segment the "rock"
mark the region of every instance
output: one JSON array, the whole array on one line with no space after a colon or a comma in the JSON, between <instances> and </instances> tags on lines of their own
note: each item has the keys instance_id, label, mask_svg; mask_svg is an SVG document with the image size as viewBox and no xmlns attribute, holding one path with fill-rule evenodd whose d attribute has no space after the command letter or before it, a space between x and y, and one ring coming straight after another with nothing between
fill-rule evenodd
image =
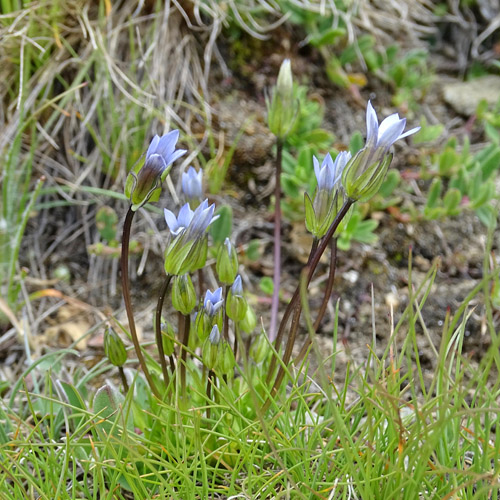
<instances>
[{"instance_id":1,"label":"rock","mask_svg":"<svg viewBox=\"0 0 500 500\"><path fill-rule=\"evenodd\" d=\"M450 105L454 110L463 115L472 116L476 111L478 105L481 100L486 100L489 106L497 103L500 98L500 76L492 75L487 75L470 81L449 83L443 85L443 97L446 103Z\"/></svg>"}]
</instances>

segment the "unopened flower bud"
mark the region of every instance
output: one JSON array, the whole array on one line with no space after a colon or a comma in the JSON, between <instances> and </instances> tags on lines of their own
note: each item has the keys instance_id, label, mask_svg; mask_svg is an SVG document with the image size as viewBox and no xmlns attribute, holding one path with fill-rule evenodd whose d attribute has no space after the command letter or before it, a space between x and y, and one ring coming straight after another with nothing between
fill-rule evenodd
<instances>
[{"instance_id":1,"label":"unopened flower bud","mask_svg":"<svg viewBox=\"0 0 500 500\"><path fill-rule=\"evenodd\" d=\"M294 100L293 91L293 80L290 60L286 58L281 65L276 86L272 91L271 100L267 99L268 117L268 125L271 132L276 136L280 138L285 138L293 126L297 116L297 106Z\"/></svg>"},{"instance_id":2,"label":"unopened flower bud","mask_svg":"<svg viewBox=\"0 0 500 500\"><path fill-rule=\"evenodd\" d=\"M174 276L172 286L172 304L175 309L185 315L190 314L196 305L196 293L191 279L189 274L184 274L179 276Z\"/></svg>"},{"instance_id":3,"label":"unopened flower bud","mask_svg":"<svg viewBox=\"0 0 500 500\"><path fill-rule=\"evenodd\" d=\"M124 365L127 359L127 354L124 343L116 332L112 328L108 328L104 335L104 349L105 353L109 360L114 366L121 367Z\"/></svg>"},{"instance_id":4,"label":"unopened flower bud","mask_svg":"<svg viewBox=\"0 0 500 500\"><path fill-rule=\"evenodd\" d=\"M270 348L264 332L260 332L257 336L252 343L250 347L249 353L252 359L258 364L262 362L270 351Z\"/></svg>"},{"instance_id":5,"label":"unopened flower bud","mask_svg":"<svg viewBox=\"0 0 500 500\"><path fill-rule=\"evenodd\" d=\"M205 341L202 348L202 359L204 364L209 370L213 370L217 363L219 348L221 339L219 329L217 325L214 325L211 332L209 336Z\"/></svg>"},{"instance_id":6,"label":"unopened flower bud","mask_svg":"<svg viewBox=\"0 0 500 500\"><path fill-rule=\"evenodd\" d=\"M216 262L216 269L220 282L224 284L230 284L234 282L238 269L238 259L236 250L228 238L226 238L224 244L220 246Z\"/></svg>"},{"instance_id":7,"label":"unopened flower bud","mask_svg":"<svg viewBox=\"0 0 500 500\"><path fill-rule=\"evenodd\" d=\"M247 307L247 303L243 295L243 291L241 281L241 277L242 276L238 275L235 280L228 293L226 307L226 311L229 318L237 322L241 321L245 318L246 314Z\"/></svg>"},{"instance_id":8,"label":"unopened flower bud","mask_svg":"<svg viewBox=\"0 0 500 500\"><path fill-rule=\"evenodd\" d=\"M224 341L221 346L220 352L218 358L217 366L217 370L223 375L229 375L232 370L233 370L236 363L233 350L228 342Z\"/></svg>"},{"instance_id":9,"label":"unopened flower bud","mask_svg":"<svg viewBox=\"0 0 500 500\"><path fill-rule=\"evenodd\" d=\"M203 172L201 169L197 172L191 165L187 172L183 172L181 182L182 190L187 200L194 209L199 205L202 200L202 191L203 193L202 184Z\"/></svg>"},{"instance_id":10,"label":"unopened flower bud","mask_svg":"<svg viewBox=\"0 0 500 500\"><path fill-rule=\"evenodd\" d=\"M250 334L255 328L257 323L257 319L255 313L250 305L247 304L246 312L245 316L241 322L239 324L240 328L246 333Z\"/></svg>"}]
</instances>

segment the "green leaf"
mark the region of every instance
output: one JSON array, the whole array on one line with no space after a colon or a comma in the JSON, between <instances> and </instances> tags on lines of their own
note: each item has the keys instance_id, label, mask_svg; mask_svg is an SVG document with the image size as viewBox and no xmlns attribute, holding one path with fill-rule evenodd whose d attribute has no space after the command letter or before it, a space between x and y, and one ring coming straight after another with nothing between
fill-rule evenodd
<instances>
[{"instance_id":1,"label":"green leaf","mask_svg":"<svg viewBox=\"0 0 500 500\"><path fill-rule=\"evenodd\" d=\"M432 209L436 207L438 203L440 196L442 187L442 183L440 178L435 178L433 181L429 190L426 206L425 209Z\"/></svg>"},{"instance_id":2,"label":"green leaf","mask_svg":"<svg viewBox=\"0 0 500 500\"><path fill-rule=\"evenodd\" d=\"M443 200L443 205L447 215L452 216L460 214L460 204L462 197L462 195L458 189L454 188L450 188L446 193Z\"/></svg>"},{"instance_id":3,"label":"green leaf","mask_svg":"<svg viewBox=\"0 0 500 500\"><path fill-rule=\"evenodd\" d=\"M358 131L356 131L351 137L351 139L349 145L349 150L352 156L353 156L363 148L364 144L364 140L362 134Z\"/></svg>"},{"instance_id":4,"label":"green leaf","mask_svg":"<svg viewBox=\"0 0 500 500\"><path fill-rule=\"evenodd\" d=\"M400 182L401 176L398 170L394 169L389 169L386 177L379 190L379 195L385 199L390 197Z\"/></svg>"},{"instance_id":5,"label":"green leaf","mask_svg":"<svg viewBox=\"0 0 500 500\"><path fill-rule=\"evenodd\" d=\"M222 205L215 211L215 215L219 216L210 226L209 231L215 243L219 244L224 242L227 237L229 237L232 231L232 221L233 215L231 206L226 205Z\"/></svg>"},{"instance_id":6,"label":"green leaf","mask_svg":"<svg viewBox=\"0 0 500 500\"><path fill-rule=\"evenodd\" d=\"M96 216L96 226L102 239L108 242L110 242L116 239L117 225L118 221L118 217L115 211L111 207L107 206L103 206L97 211Z\"/></svg>"},{"instance_id":7,"label":"green leaf","mask_svg":"<svg viewBox=\"0 0 500 500\"><path fill-rule=\"evenodd\" d=\"M334 44L337 39L346 35L346 30L343 28L335 28L331 28L321 32L314 35L309 38L309 43L315 47L321 47L321 46Z\"/></svg>"},{"instance_id":8,"label":"green leaf","mask_svg":"<svg viewBox=\"0 0 500 500\"><path fill-rule=\"evenodd\" d=\"M273 281L271 277L266 276L262 278L261 279L259 285L260 289L266 294L268 295L272 295L273 294L274 286Z\"/></svg>"},{"instance_id":9,"label":"green leaf","mask_svg":"<svg viewBox=\"0 0 500 500\"><path fill-rule=\"evenodd\" d=\"M490 178L493 173L500 168L500 149L498 146L481 163L482 179L484 181Z\"/></svg>"}]
</instances>

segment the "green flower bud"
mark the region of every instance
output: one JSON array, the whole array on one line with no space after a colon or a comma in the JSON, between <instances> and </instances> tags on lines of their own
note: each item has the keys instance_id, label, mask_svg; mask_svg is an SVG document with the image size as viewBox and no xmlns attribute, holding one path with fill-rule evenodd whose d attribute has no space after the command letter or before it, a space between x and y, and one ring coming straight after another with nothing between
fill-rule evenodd
<instances>
[{"instance_id":1,"label":"green flower bud","mask_svg":"<svg viewBox=\"0 0 500 500\"><path fill-rule=\"evenodd\" d=\"M179 275L195 271L204 267L206 261L208 249L208 236L206 235L196 240L185 241L182 235L173 240L170 244L165 253L165 261L164 265L166 274Z\"/></svg>"},{"instance_id":2,"label":"green flower bud","mask_svg":"<svg viewBox=\"0 0 500 500\"><path fill-rule=\"evenodd\" d=\"M213 325L212 319L208 315L202 308L197 314L195 322L197 335L201 342L204 342L208 337L211 331Z\"/></svg>"},{"instance_id":3,"label":"green flower bud","mask_svg":"<svg viewBox=\"0 0 500 500\"><path fill-rule=\"evenodd\" d=\"M269 345L266 336L265 332L261 332L252 343L250 348L249 353L252 359L258 364L262 362L270 351Z\"/></svg>"},{"instance_id":4,"label":"green flower bud","mask_svg":"<svg viewBox=\"0 0 500 500\"><path fill-rule=\"evenodd\" d=\"M347 197L356 201L365 202L372 198L379 190L384 180L393 157L392 153L386 153L382 155L374 155L373 149L369 147L365 147L356 154L347 164L343 172L342 181Z\"/></svg>"},{"instance_id":5,"label":"green flower bud","mask_svg":"<svg viewBox=\"0 0 500 500\"><path fill-rule=\"evenodd\" d=\"M172 286L172 296L171 298L173 307L184 315L190 314L196 305L196 293L191 279L189 274L185 274L178 276L174 276Z\"/></svg>"},{"instance_id":6,"label":"green flower bud","mask_svg":"<svg viewBox=\"0 0 500 500\"><path fill-rule=\"evenodd\" d=\"M217 370L223 375L229 375L232 370L233 370L236 363L233 350L227 341L223 341L221 348L221 352L219 356L218 355Z\"/></svg>"},{"instance_id":7,"label":"green flower bud","mask_svg":"<svg viewBox=\"0 0 500 500\"><path fill-rule=\"evenodd\" d=\"M238 260L236 250L228 238L226 238L224 244L220 246L217 257L216 266L216 270L221 283L228 285L234 282L238 271Z\"/></svg>"},{"instance_id":8,"label":"green flower bud","mask_svg":"<svg viewBox=\"0 0 500 500\"><path fill-rule=\"evenodd\" d=\"M214 325L211 332L209 336L205 341L202 348L202 360L205 366L210 370L214 369L217 363L218 355L220 344L220 334L218 326Z\"/></svg>"},{"instance_id":9,"label":"green flower bud","mask_svg":"<svg viewBox=\"0 0 500 500\"><path fill-rule=\"evenodd\" d=\"M257 323L257 318L251 306L247 304L246 312L245 316L241 322L239 324L240 328L246 333L250 334L255 328Z\"/></svg>"},{"instance_id":10,"label":"green flower bud","mask_svg":"<svg viewBox=\"0 0 500 500\"><path fill-rule=\"evenodd\" d=\"M293 94L293 80L290 60L286 58L281 65L276 86L272 92L271 100L267 99L268 117L268 125L271 132L276 136L283 139L289 132L293 126L297 116L297 106Z\"/></svg>"},{"instance_id":11,"label":"green flower bud","mask_svg":"<svg viewBox=\"0 0 500 500\"><path fill-rule=\"evenodd\" d=\"M121 367L124 365L127 359L127 354L124 343L118 335L112 328L108 328L104 335L104 349L105 353L109 360L114 366Z\"/></svg>"},{"instance_id":12,"label":"green flower bud","mask_svg":"<svg viewBox=\"0 0 500 500\"><path fill-rule=\"evenodd\" d=\"M243 291L241 283L241 277L238 275L228 293L226 305L226 312L229 318L237 322L241 321L245 318L247 307L247 303L243 295Z\"/></svg>"}]
</instances>

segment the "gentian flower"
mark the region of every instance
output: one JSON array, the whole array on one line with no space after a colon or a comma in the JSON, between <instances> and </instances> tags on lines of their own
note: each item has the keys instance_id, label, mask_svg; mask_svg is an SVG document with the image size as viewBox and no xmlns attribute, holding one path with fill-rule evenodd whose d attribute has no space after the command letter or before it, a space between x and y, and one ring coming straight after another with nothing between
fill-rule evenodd
<instances>
[{"instance_id":1,"label":"gentian flower","mask_svg":"<svg viewBox=\"0 0 500 500\"><path fill-rule=\"evenodd\" d=\"M391 115L383 120L379 126L377 114L369 101L366 114L367 136L365 147L357 153L355 157L351 159L343 172L342 181L347 197L352 200L367 201L377 193L385 177L393 156L389 151L390 147L398 140L419 131L420 127L413 128L407 132L403 132L406 125L406 118L401 119L397 113Z\"/></svg>"},{"instance_id":2,"label":"gentian flower","mask_svg":"<svg viewBox=\"0 0 500 500\"><path fill-rule=\"evenodd\" d=\"M187 152L181 149L177 150L175 148L179 135L179 130L174 130L160 137L155 135L148 148L144 165L138 167L137 169L130 172L126 182L125 193L132 203L132 210L135 211L149 201L157 201L161 191L161 184L168 174L171 168L172 163Z\"/></svg>"},{"instance_id":3,"label":"gentian flower","mask_svg":"<svg viewBox=\"0 0 500 500\"><path fill-rule=\"evenodd\" d=\"M202 184L203 172L201 169L197 172L191 165L187 172L183 172L181 182L182 190L184 194L188 200L192 205L196 205L200 202L202 195Z\"/></svg>"},{"instance_id":4,"label":"gentian flower","mask_svg":"<svg viewBox=\"0 0 500 500\"><path fill-rule=\"evenodd\" d=\"M383 120L379 126L378 122L378 118L370 100L367 105L366 120L367 132L366 147L370 147L387 151L396 141L417 132L421 127L416 127L404 133L403 132L406 125L406 118L400 119L398 113L393 114Z\"/></svg>"},{"instance_id":5,"label":"gentian flower","mask_svg":"<svg viewBox=\"0 0 500 500\"><path fill-rule=\"evenodd\" d=\"M350 152L340 152L334 162L332 159L330 153L327 153L320 167L318 159L313 155L313 159L314 169L318 185L318 190L331 191L341 178L342 172L345 166L351 157Z\"/></svg>"},{"instance_id":6,"label":"gentian flower","mask_svg":"<svg viewBox=\"0 0 500 500\"><path fill-rule=\"evenodd\" d=\"M333 162L329 152L325 157L320 167L318 159L313 156L314 169L317 181L317 185L313 202L307 193L305 195L306 227L316 238L320 238L325 235L333 221L343 201L343 192L340 180L345 166L351 158L350 152L340 152Z\"/></svg>"},{"instance_id":7,"label":"gentian flower","mask_svg":"<svg viewBox=\"0 0 500 500\"><path fill-rule=\"evenodd\" d=\"M165 219L171 233L174 238L167 249L165 256L165 271L169 274L178 275L194 271L203 267L206 261L208 245L207 227L218 217L214 215L215 204L209 206L206 198L194 211L191 210L188 203L181 208L177 217L169 210L164 209Z\"/></svg>"},{"instance_id":8,"label":"gentian flower","mask_svg":"<svg viewBox=\"0 0 500 500\"><path fill-rule=\"evenodd\" d=\"M177 217L168 209L164 209L164 216L170 231L173 236L177 236L180 232L184 230L188 227L192 220L195 212L191 210L189 203L187 203L182 206Z\"/></svg>"},{"instance_id":9,"label":"gentian flower","mask_svg":"<svg viewBox=\"0 0 500 500\"><path fill-rule=\"evenodd\" d=\"M204 311L210 316L214 316L222 306L224 302L222 296L222 287L220 287L212 293L211 290L207 290L204 301Z\"/></svg>"}]
</instances>

